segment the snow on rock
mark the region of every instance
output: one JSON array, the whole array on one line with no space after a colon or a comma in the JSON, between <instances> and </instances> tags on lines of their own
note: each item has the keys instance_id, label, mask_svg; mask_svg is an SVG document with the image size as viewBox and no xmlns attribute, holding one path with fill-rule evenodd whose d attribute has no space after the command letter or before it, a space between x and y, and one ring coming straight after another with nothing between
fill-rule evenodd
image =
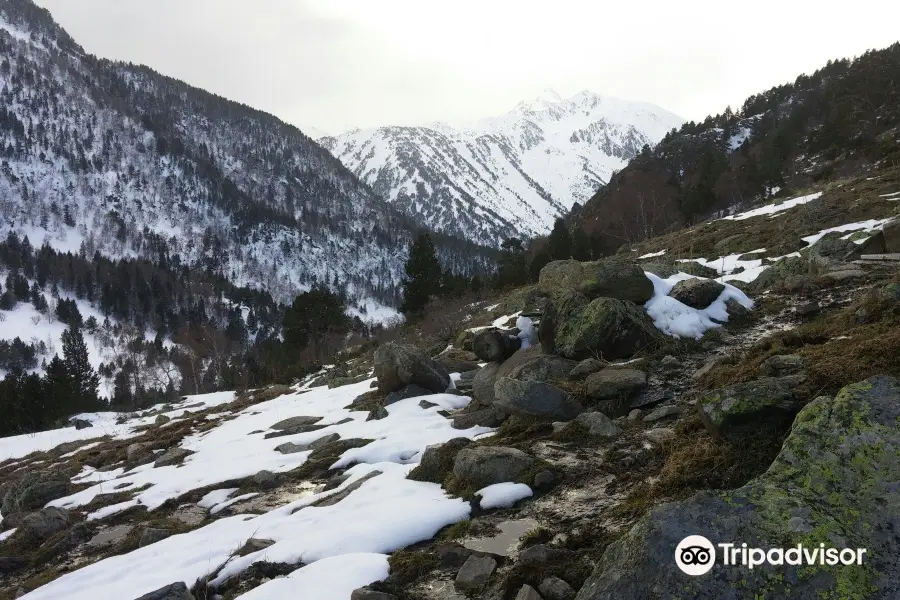
<instances>
[{"instance_id":1,"label":"snow on rock","mask_svg":"<svg viewBox=\"0 0 900 600\"><path fill-rule=\"evenodd\" d=\"M16 532L16 528L14 528L6 531L0 532L0 542L1 542L10 537Z\"/></svg>"},{"instance_id":2,"label":"snow on rock","mask_svg":"<svg viewBox=\"0 0 900 600\"><path fill-rule=\"evenodd\" d=\"M769 215L773 216L790 209L807 203L816 200L822 196L822 192L818 192L808 195L786 200L778 204L772 204L734 215L727 216L719 220L743 220L758 216Z\"/></svg>"},{"instance_id":3,"label":"snow on rock","mask_svg":"<svg viewBox=\"0 0 900 600\"><path fill-rule=\"evenodd\" d=\"M374 582L386 579L389 573L388 557L384 554L372 553L352 553L326 558L299 569L286 577L273 579L254 589L238 597L238 600L269 600L285 598L306 598L318 600L347 600L354 590Z\"/></svg>"},{"instance_id":4,"label":"snow on rock","mask_svg":"<svg viewBox=\"0 0 900 600\"><path fill-rule=\"evenodd\" d=\"M639 259L644 259L662 256L666 254L667 250L668 249L664 249L657 252L653 252L642 255L637 258Z\"/></svg>"},{"instance_id":5,"label":"snow on rock","mask_svg":"<svg viewBox=\"0 0 900 600\"><path fill-rule=\"evenodd\" d=\"M519 330L518 338L521 340L521 349L527 349L532 345L535 335L533 322L529 317L519 316L516 322L516 326Z\"/></svg>"},{"instance_id":6,"label":"snow on rock","mask_svg":"<svg viewBox=\"0 0 900 600\"><path fill-rule=\"evenodd\" d=\"M481 509L506 508L513 506L517 501L530 497L534 494L528 485L521 483L504 482L488 486L477 491L474 495L481 496L480 505Z\"/></svg>"},{"instance_id":7,"label":"snow on rock","mask_svg":"<svg viewBox=\"0 0 900 600\"><path fill-rule=\"evenodd\" d=\"M653 320L656 327L665 334L676 337L688 337L699 339L707 330L719 327L721 322L727 322L728 318L726 304L727 300L734 300L749 310L755 305L742 291L726 283L725 288L717 299L706 309L696 309L687 306L667 295L678 281L694 278L690 275L680 273L666 279L661 278L651 273L645 273L654 285L654 295L645 305L645 310Z\"/></svg>"},{"instance_id":8,"label":"snow on rock","mask_svg":"<svg viewBox=\"0 0 900 600\"><path fill-rule=\"evenodd\" d=\"M234 492L238 491L239 488L226 488L212 491L203 496L197 505L203 508L212 508L226 501Z\"/></svg>"},{"instance_id":9,"label":"snow on rock","mask_svg":"<svg viewBox=\"0 0 900 600\"><path fill-rule=\"evenodd\" d=\"M239 502L253 498L259 495L259 493L250 492L252 493L243 494L220 503L213 506L210 510L210 514L214 515L229 507L230 506Z\"/></svg>"},{"instance_id":10,"label":"snow on rock","mask_svg":"<svg viewBox=\"0 0 900 600\"><path fill-rule=\"evenodd\" d=\"M845 224L830 228L824 229L815 234L801 238L812 246L828 233L837 232L848 232L863 231L870 232L879 229L892 218L884 219L871 219L864 221ZM845 240L850 235L843 236ZM857 240L860 243L864 240Z\"/></svg>"}]
</instances>

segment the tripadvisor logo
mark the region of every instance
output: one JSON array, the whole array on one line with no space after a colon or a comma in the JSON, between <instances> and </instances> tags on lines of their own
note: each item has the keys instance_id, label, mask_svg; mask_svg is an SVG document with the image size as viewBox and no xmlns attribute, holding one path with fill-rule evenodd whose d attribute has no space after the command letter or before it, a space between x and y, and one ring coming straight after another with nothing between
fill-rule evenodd
<instances>
[{"instance_id":1,"label":"tripadvisor logo","mask_svg":"<svg viewBox=\"0 0 900 600\"><path fill-rule=\"evenodd\" d=\"M715 545L707 538L697 535L692 535L683 539L675 548L675 563L685 573L692 576L702 575L711 570L716 561L717 546L720 552L721 564L728 566L742 566L751 570L758 566L766 564L775 566L788 565L862 565L863 555L868 551L863 548L826 548L824 543L811 547L800 544L790 548L770 548L766 549L749 547L746 543L719 543Z\"/></svg>"}]
</instances>

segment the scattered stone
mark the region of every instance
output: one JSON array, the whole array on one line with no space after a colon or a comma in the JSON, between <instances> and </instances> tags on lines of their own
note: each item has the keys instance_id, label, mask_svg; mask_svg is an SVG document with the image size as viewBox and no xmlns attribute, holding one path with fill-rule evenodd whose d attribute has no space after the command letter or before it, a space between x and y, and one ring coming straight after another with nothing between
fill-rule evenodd
<instances>
[{"instance_id":1,"label":"scattered stone","mask_svg":"<svg viewBox=\"0 0 900 600\"><path fill-rule=\"evenodd\" d=\"M641 267L630 261L613 258L589 262L581 262L573 260L552 261L541 270L539 277L539 289L551 295L567 290L578 291L590 299L603 297L643 304L653 296L653 286Z\"/></svg>"},{"instance_id":2,"label":"scattered stone","mask_svg":"<svg viewBox=\"0 0 900 600\"><path fill-rule=\"evenodd\" d=\"M648 598L689 589L688 598L735 598L735 570L717 566L700 577L685 578L672 559L672 551L686 535L701 535L713 540L752 540L753 548L818 548L820 543L835 548L866 548L862 567L814 563L802 566L803 576L792 577L772 578L772 569L740 569L740 588L752 591L767 590L766 597L810 599L832 597L839 588L841 598L895 598L900 586L900 538L894 533L900 514L900 501L896 489L900 476L900 463L895 454L900 445L900 380L878 375L842 389L835 398L816 398L799 412L777 458L766 472L737 490L700 492L687 500L662 504L651 510L630 531L607 548L577 596L578 600L610 600L620 598Z\"/></svg>"},{"instance_id":3,"label":"scattered stone","mask_svg":"<svg viewBox=\"0 0 900 600\"><path fill-rule=\"evenodd\" d=\"M551 382L565 379L577 363L574 361L553 355L540 354L527 359L511 368L506 376L523 381Z\"/></svg>"},{"instance_id":4,"label":"scattered stone","mask_svg":"<svg viewBox=\"0 0 900 600\"><path fill-rule=\"evenodd\" d=\"M647 415L643 417L643 422L650 423L670 417L680 415L682 411L681 407L674 405L668 405L664 406L661 406L653 410Z\"/></svg>"},{"instance_id":5,"label":"scattered stone","mask_svg":"<svg viewBox=\"0 0 900 600\"><path fill-rule=\"evenodd\" d=\"M664 369L668 371L672 371L681 368L682 364L680 360L675 357L671 355L667 355L660 361L660 366Z\"/></svg>"},{"instance_id":6,"label":"scattered stone","mask_svg":"<svg viewBox=\"0 0 900 600\"><path fill-rule=\"evenodd\" d=\"M480 367L477 369L460 373L460 381L472 381L481 369Z\"/></svg>"},{"instance_id":7,"label":"scattered stone","mask_svg":"<svg viewBox=\"0 0 900 600\"><path fill-rule=\"evenodd\" d=\"M454 461L458 453L472 443L471 439L461 437L452 439L442 444L429 445L425 448L418 466L413 469L408 476L410 480L438 483L443 483L446 477L453 469Z\"/></svg>"},{"instance_id":8,"label":"scattered stone","mask_svg":"<svg viewBox=\"0 0 900 600\"><path fill-rule=\"evenodd\" d=\"M708 361L693 374L692 379L698 380L713 370L719 362L719 359L715 358Z\"/></svg>"},{"instance_id":9,"label":"scattered stone","mask_svg":"<svg viewBox=\"0 0 900 600\"><path fill-rule=\"evenodd\" d=\"M289 436L316 431L325 428L327 425L317 424L309 424L305 425L296 425L277 431L270 432L265 434L263 438L267 439Z\"/></svg>"},{"instance_id":10,"label":"scattered stone","mask_svg":"<svg viewBox=\"0 0 900 600\"><path fill-rule=\"evenodd\" d=\"M495 385L495 398L494 405L509 414L533 417L544 417L562 420L571 420L583 411L581 405L565 391L549 384L537 381L521 381L505 377L499 379Z\"/></svg>"},{"instance_id":11,"label":"scattered stone","mask_svg":"<svg viewBox=\"0 0 900 600\"><path fill-rule=\"evenodd\" d=\"M543 600L540 594L536 591L530 586L526 584L521 587L514 600Z\"/></svg>"},{"instance_id":12,"label":"scattered stone","mask_svg":"<svg viewBox=\"0 0 900 600\"><path fill-rule=\"evenodd\" d=\"M479 359L489 362L502 362L514 354L521 346L521 340L515 336L508 333L497 330L490 329L479 332L475 337L473 344L474 352Z\"/></svg>"},{"instance_id":13,"label":"scattered stone","mask_svg":"<svg viewBox=\"0 0 900 600\"><path fill-rule=\"evenodd\" d=\"M518 449L492 446L469 447L461 449L456 455L453 466L453 474L457 481L475 490L498 483L509 482L519 482L535 464L535 459Z\"/></svg>"},{"instance_id":14,"label":"scattered stone","mask_svg":"<svg viewBox=\"0 0 900 600\"><path fill-rule=\"evenodd\" d=\"M637 421L641 419L643 415L643 411L640 409L633 409L628 413L627 418L628 421Z\"/></svg>"},{"instance_id":15,"label":"scattered stone","mask_svg":"<svg viewBox=\"0 0 900 600\"><path fill-rule=\"evenodd\" d=\"M154 421L155 426L161 426L166 424L170 422L171 418L165 415L161 414L159 415L158 415Z\"/></svg>"},{"instance_id":16,"label":"scattered stone","mask_svg":"<svg viewBox=\"0 0 900 600\"><path fill-rule=\"evenodd\" d=\"M310 506L317 507L323 507L332 506L347 498L350 494L358 489L367 481L384 473L379 470L372 470L364 476L349 485L342 490L313 502Z\"/></svg>"},{"instance_id":17,"label":"scattered stone","mask_svg":"<svg viewBox=\"0 0 900 600\"><path fill-rule=\"evenodd\" d=\"M568 583L558 577L552 576L544 580L539 586L539 590L545 600L574 600L576 592Z\"/></svg>"},{"instance_id":18,"label":"scattered stone","mask_svg":"<svg viewBox=\"0 0 900 600\"><path fill-rule=\"evenodd\" d=\"M68 511L64 509L50 506L29 514L24 517L18 528L17 533L25 536L27 539L42 542L57 533L66 529L70 523L70 519Z\"/></svg>"},{"instance_id":19,"label":"scattered stone","mask_svg":"<svg viewBox=\"0 0 900 600\"><path fill-rule=\"evenodd\" d=\"M308 416L296 416L277 422L269 428L280 432L281 431L305 426L314 425L322 420L322 417Z\"/></svg>"},{"instance_id":20,"label":"scattered stone","mask_svg":"<svg viewBox=\"0 0 900 600\"><path fill-rule=\"evenodd\" d=\"M208 513L207 509L191 504L181 506L173 512L172 517L182 523L191 527L194 527L202 523L206 518Z\"/></svg>"},{"instance_id":21,"label":"scattered stone","mask_svg":"<svg viewBox=\"0 0 900 600\"><path fill-rule=\"evenodd\" d=\"M147 527L144 530L139 541L139 547L147 546L162 540L172 535L172 532L166 529Z\"/></svg>"},{"instance_id":22,"label":"scattered stone","mask_svg":"<svg viewBox=\"0 0 900 600\"><path fill-rule=\"evenodd\" d=\"M423 399L418 403L419 407L426 410L433 407L438 406L438 404L429 401L424 399Z\"/></svg>"},{"instance_id":23,"label":"scattered stone","mask_svg":"<svg viewBox=\"0 0 900 600\"><path fill-rule=\"evenodd\" d=\"M384 406L377 406L376 408L372 409L366 419L366 421L380 420L388 417L389 413Z\"/></svg>"},{"instance_id":24,"label":"scattered stone","mask_svg":"<svg viewBox=\"0 0 900 600\"><path fill-rule=\"evenodd\" d=\"M596 358L587 358L577 363L577 364L569 373L569 377L572 379L581 379L604 368L606 363Z\"/></svg>"},{"instance_id":25,"label":"scattered stone","mask_svg":"<svg viewBox=\"0 0 900 600\"><path fill-rule=\"evenodd\" d=\"M283 454L290 454L297 453L308 450L308 447L305 445L301 445L295 444L291 442L286 442L275 447L275 450Z\"/></svg>"},{"instance_id":26,"label":"scattered stone","mask_svg":"<svg viewBox=\"0 0 900 600\"><path fill-rule=\"evenodd\" d=\"M839 282L851 279L857 279L866 277L866 272L860 269L839 269L841 270L829 271L823 276L827 279L835 282Z\"/></svg>"},{"instance_id":27,"label":"scattered stone","mask_svg":"<svg viewBox=\"0 0 900 600\"><path fill-rule=\"evenodd\" d=\"M638 391L646 387L647 383L646 373L635 369L623 368L605 368L600 371L589 375L585 381L585 393L593 399L602 400L631 396Z\"/></svg>"},{"instance_id":28,"label":"scattered stone","mask_svg":"<svg viewBox=\"0 0 900 600\"><path fill-rule=\"evenodd\" d=\"M267 470L261 470L252 477L252 480L255 484L264 489L270 489L276 487L277 483L275 474Z\"/></svg>"},{"instance_id":29,"label":"scattered stone","mask_svg":"<svg viewBox=\"0 0 900 600\"><path fill-rule=\"evenodd\" d=\"M182 447L175 447L170 449L157 459L154 463L154 467L160 467L176 465L182 463L185 458L194 453Z\"/></svg>"},{"instance_id":30,"label":"scattered stone","mask_svg":"<svg viewBox=\"0 0 900 600\"><path fill-rule=\"evenodd\" d=\"M93 427L93 424L89 421L82 419L76 418L72 418L69 422L69 426L75 426L76 430L80 430Z\"/></svg>"},{"instance_id":31,"label":"scattered stone","mask_svg":"<svg viewBox=\"0 0 900 600\"><path fill-rule=\"evenodd\" d=\"M388 394L384 401L384 406L387 406L402 400L415 397L431 395L431 394L435 393L421 386L414 384L406 386L399 390Z\"/></svg>"},{"instance_id":32,"label":"scattered stone","mask_svg":"<svg viewBox=\"0 0 900 600\"><path fill-rule=\"evenodd\" d=\"M675 438L675 433L672 429L660 427L661 428L655 428L645 431L643 434L646 438L657 445L661 445Z\"/></svg>"},{"instance_id":33,"label":"scattered stone","mask_svg":"<svg viewBox=\"0 0 900 600\"><path fill-rule=\"evenodd\" d=\"M128 462L131 463L141 462L152 456L152 444L147 442L140 442L138 443L134 443L129 445L126 450L126 457Z\"/></svg>"},{"instance_id":34,"label":"scattered stone","mask_svg":"<svg viewBox=\"0 0 900 600\"><path fill-rule=\"evenodd\" d=\"M134 600L196 600L191 593L184 582L176 582L149 593L141 596Z\"/></svg>"},{"instance_id":35,"label":"scattered stone","mask_svg":"<svg viewBox=\"0 0 900 600\"><path fill-rule=\"evenodd\" d=\"M588 434L595 437L600 437L608 439L614 439L618 437L622 434L622 429L617 425L608 417L602 413L598 412L586 412L577 416L575 422L584 427L588 430Z\"/></svg>"},{"instance_id":36,"label":"scattered stone","mask_svg":"<svg viewBox=\"0 0 900 600\"><path fill-rule=\"evenodd\" d=\"M463 430L478 426L494 428L500 426L506 418L498 409L491 407L471 412L461 413L455 415L451 426L455 429Z\"/></svg>"},{"instance_id":37,"label":"scattered stone","mask_svg":"<svg viewBox=\"0 0 900 600\"><path fill-rule=\"evenodd\" d=\"M473 551L457 543L445 543L440 545L435 549L435 553L442 567L448 568L453 567L461 567L465 562L473 553Z\"/></svg>"},{"instance_id":38,"label":"scattered stone","mask_svg":"<svg viewBox=\"0 0 900 600\"><path fill-rule=\"evenodd\" d=\"M256 538L249 538L245 544L245 548L248 553L257 552L265 549L275 544L273 540L268 539Z\"/></svg>"},{"instance_id":39,"label":"scattered stone","mask_svg":"<svg viewBox=\"0 0 900 600\"><path fill-rule=\"evenodd\" d=\"M87 543L90 547L103 547L115 544L125 539L134 529L134 525L118 525L106 529L93 536Z\"/></svg>"},{"instance_id":40,"label":"scattered stone","mask_svg":"<svg viewBox=\"0 0 900 600\"><path fill-rule=\"evenodd\" d=\"M307 444L307 449L314 450L318 450L340 440L340 435L336 433L332 433L321 437Z\"/></svg>"},{"instance_id":41,"label":"scattered stone","mask_svg":"<svg viewBox=\"0 0 900 600\"><path fill-rule=\"evenodd\" d=\"M764 421L779 425L789 422L801 407L792 390L802 381L797 375L779 378L768 377L712 391L701 397L697 403L701 419L710 431L717 434L727 434L745 424L756 427L759 422Z\"/></svg>"},{"instance_id":42,"label":"scattered stone","mask_svg":"<svg viewBox=\"0 0 900 600\"><path fill-rule=\"evenodd\" d=\"M391 594L369 590L364 588L360 588L353 591L349 600L397 600L397 597Z\"/></svg>"},{"instance_id":43,"label":"scattered stone","mask_svg":"<svg viewBox=\"0 0 900 600\"><path fill-rule=\"evenodd\" d=\"M438 356L434 360L445 368L448 373L461 373L474 370L479 368L479 362L477 362L477 356L472 352L471 358L463 359L454 356L442 355Z\"/></svg>"},{"instance_id":44,"label":"scattered stone","mask_svg":"<svg viewBox=\"0 0 900 600\"><path fill-rule=\"evenodd\" d=\"M723 284L711 279L700 279L695 278L680 281L675 284L668 295L681 303L696 309L704 309L710 306L720 295L725 288Z\"/></svg>"},{"instance_id":45,"label":"scattered stone","mask_svg":"<svg viewBox=\"0 0 900 600\"><path fill-rule=\"evenodd\" d=\"M603 297L590 301L586 296L573 292L568 292L559 295L547 304L539 329L539 337L545 352L576 360L599 356L609 360L630 357L635 353L654 344L662 339L662 335L642 307L635 303Z\"/></svg>"},{"instance_id":46,"label":"scattered stone","mask_svg":"<svg viewBox=\"0 0 900 600\"><path fill-rule=\"evenodd\" d=\"M489 580L497 566L496 560L488 556L481 557L472 555L466 561L456 576L454 583L456 589L463 591L474 591L484 586Z\"/></svg>"},{"instance_id":47,"label":"scattered stone","mask_svg":"<svg viewBox=\"0 0 900 600\"><path fill-rule=\"evenodd\" d=\"M539 567L548 563L557 561L566 556L570 553L563 550L553 548L545 544L537 544L526 549L521 552L518 557L518 563L527 567Z\"/></svg>"},{"instance_id":48,"label":"scattered stone","mask_svg":"<svg viewBox=\"0 0 900 600\"><path fill-rule=\"evenodd\" d=\"M820 312L820 307L819 302L814 301L799 304L795 307L794 311L797 316L804 318L814 316Z\"/></svg>"},{"instance_id":49,"label":"scattered stone","mask_svg":"<svg viewBox=\"0 0 900 600\"><path fill-rule=\"evenodd\" d=\"M381 390L388 393L400 390L411 384L415 384L433 393L443 393L450 385L450 378L446 369L425 355L412 345L389 342L379 347L374 354L374 372Z\"/></svg>"},{"instance_id":50,"label":"scattered stone","mask_svg":"<svg viewBox=\"0 0 900 600\"><path fill-rule=\"evenodd\" d=\"M559 479L556 473L550 470L543 470L536 474L533 480L533 488L543 491L550 489L558 483Z\"/></svg>"},{"instance_id":51,"label":"scattered stone","mask_svg":"<svg viewBox=\"0 0 900 600\"><path fill-rule=\"evenodd\" d=\"M776 355L770 357L763 362L760 370L763 375L777 377L795 374L801 371L803 367L803 358L798 355Z\"/></svg>"}]
</instances>

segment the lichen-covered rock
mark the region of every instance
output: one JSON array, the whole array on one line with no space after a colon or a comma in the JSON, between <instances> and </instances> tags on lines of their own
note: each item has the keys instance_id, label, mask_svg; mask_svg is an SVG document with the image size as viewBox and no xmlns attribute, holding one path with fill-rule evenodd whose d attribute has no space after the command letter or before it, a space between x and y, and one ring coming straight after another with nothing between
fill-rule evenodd
<instances>
[{"instance_id":1,"label":"lichen-covered rock","mask_svg":"<svg viewBox=\"0 0 900 600\"><path fill-rule=\"evenodd\" d=\"M515 352L521 348L521 339L507 331L503 331L491 329L477 333L473 343L474 354L480 359L489 362L501 362L512 356Z\"/></svg>"},{"instance_id":2,"label":"lichen-covered rock","mask_svg":"<svg viewBox=\"0 0 900 600\"><path fill-rule=\"evenodd\" d=\"M599 356L604 359L625 358L660 341L662 336L642 307L634 303L610 298L598 298L592 301L582 294L570 292L561 294L549 303L542 319L539 334L545 352L576 360Z\"/></svg>"},{"instance_id":3,"label":"lichen-covered rock","mask_svg":"<svg viewBox=\"0 0 900 600\"><path fill-rule=\"evenodd\" d=\"M801 254L812 254L818 257L833 260L843 260L843 257L855 250L857 246L853 241L841 239L846 234L842 232L832 232L825 235L813 245L808 248L801 251Z\"/></svg>"},{"instance_id":4,"label":"lichen-covered rock","mask_svg":"<svg viewBox=\"0 0 900 600\"><path fill-rule=\"evenodd\" d=\"M150 545L167 538L172 535L172 531L160 528L146 527L143 532L139 541L139 547L144 547Z\"/></svg>"},{"instance_id":5,"label":"lichen-covered rock","mask_svg":"<svg viewBox=\"0 0 900 600\"><path fill-rule=\"evenodd\" d=\"M824 397L812 401L798 415L780 453L766 473L739 489L721 492L702 492L687 500L656 507L619 540L609 546L577 596L577 600L616 600L622 598L790 598L800 600L820 600L824 598L876 598L885 600L900 597L900 537L892 533L900 522L900 495L896 494L900 471L900 382L893 378L877 376L845 388L833 399ZM745 543L754 548L796 548L799 543L810 552L824 547L866 549L861 565L825 564L784 565L751 569L723 565L720 543ZM712 542L716 551L715 564L707 574L692 578L675 566L674 549L688 535L702 535Z\"/></svg>"},{"instance_id":6,"label":"lichen-covered rock","mask_svg":"<svg viewBox=\"0 0 900 600\"><path fill-rule=\"evenodd\" d=\"M434 393L442 393L447 389L450 383L450 377L444 368L426 356L412 345L390 342L379 347L374 354L374 369L380 390L387 392L393 392L411 384L416 384Z\"/></svg>"},{"instance_id":7,"label":"lichen-covered rock","mask_svg":"<svg viewBox=\"0 0 900 600\"><path fill-rule=\"evenodd\" d=\"M46 507L37 512L31 513L25 516L17 529L17 534L22 536L31 542L42 542L58 532L66 529L70 522L69 512L64 509L50 506L52 507Z\"/></svg>"},{"instance_id":8,"label":"lichen-covered rock","mask_svg":"<svg viewBox=\"0 0 900 600\"><path fill-rule=\"evenodd\" d=\"M186 457L190 456L193 452L181 447L175 447L170 449L157 459L154 463L154 467L160 467L177 465L183 462Z\"/></svg>"},{"instance_id":9,"label":"lichen-covered rock","mask_svg":"<svg viewBox=\"0 0 900 600\"><path fill-rule=\"evenodd\" d=\"M794 256L781 259L765 270L749 285L755 290L761 290L770 289L779 284L783 284L789 278L795 276L805 276L816 275L824 271L829 265L830 261L819 256L808 254L804 256Z\"/></svg>"},{"instance_id":10,"label":"lichen-covered rock","mask_svg":"<svg viewBox=\"0 0 900 600\"><path fill-rule=\"evenodd\" d=\"M776 377L795 374L801 371L803 366L803 358L798 355L774 355L765 360L761 366L761 371L764 375Z\"/></svg>"},{"instance_id":11,"label":"lichen-covered rock","mask_svg":"<svg viewBox=\"0 0 900 600\"><path fill-rule=\"evenodd\" d=\"M595 437L600 437L608 439L615 439L621 435L622 429L617 425L608 417L602 413L598 412L586 412L579 415L574 421L586 429L589 435Z\"/></svg>"},{"instance_id":12,"label":"lichen-covered rock","mask_svg":"<svg viewBox=\"0 0 900 600\"><path fill-rule=\"evenodd\" d=\"M710 306L719 296L725 288L723 284L710 279L700 279L696 278L679 281L675 284L668 295L681 303L696 309L704 309Z\"/></svg>"},{"instance_id":13,"label":"lichen-covered rock","mask_svg":"<svg viewBox=\"0 0 900 600\"><path fill-rule=\"evenodd\" d=\"M778 377L767 377L712 391L700 397L697 403L700 416L704 423L712 432L720 434L729 434L745 425L756 427L764 422L775 424L782 424L792 419L801 406L793 391L803 380L798 376Z\"/></svg>"},{"instance_id":14,"label":"lichen-covered rock","mask_svg":"<svg viewBox=\"0 0 900 600\"><path fill-rule=\"evenodd\" d=\"M585 392L589 397L600 400L616 398L622 396L629 397L647 386L647 376L643 371L626 368L606 368L588 376L585 382Z\"/></svg>"},{"instance_id":15,"label":"lichen-covered rock","mask_svg":"<svg viewBox=\"0 0 900 600\"><path fill-rule=\"evenodd\" d=\"M472 555L466 561L458 573L454 583L456 589L463 591L475 591L486 585L497 566L496 560L488 556L481 557Z\"/></svg>"},{"instance_id":16,"label":"lichen-covered rock","mask_svg":"<svg viewBox=\"0 0 900 600\"><path fill-rule=\"evenodd\" d=\"M574 600L576 592L568 583L558 577L552 576L546 579L539 585L538 590L545 600Z\"/></svg>"},{"instance_id":17,"label":"lichen-covered rock","mask_svg":"<svg viewBox=\"0 0 900 600\"><path fill-rule=\"evenodd\" d=\"M39 509L50 501L66 495L69 489L69 478L59 471L40 471L36 470L27 473L17 482L4 487L4 492L0 501L0 511L5 518L17 513L23 513Z\"/></svg>"},{"instance_id":18,"label":"lichen-covered rock","mask_svg":"<svg viewBox=\"0 0 900 600\"><path fill-rule=\"evenodd\" d=\"M461 450L471 445L472 440L460 437L452 439L442 444L428 445L424 451L418 466L409 473L408 479L419 481L437 483L443 483L448 474L453 470L454 462L457 455Z\"/></svg>"},{"instance_id":19,"label":"lichen-covered rock","mask_svg":"<svg viewBox=\"0 0 900 600\"><path fill-rule=\"evenodd\" d=\"M620 259L606 259L592 262L581 262L573 260L553 261L541 270L539 278L539 288L545 292L552 295L564 290L572 290L580 292L589 298L608 297L642 304L652 297L653 286L640 267L633 262Z\"/></svg>"},{"instance_id":20,"label":"lichen-covered rock","mask_svg":"<svg viewBox=\"0 0 900 600\"><path fill-rule=\"evenodd\" d=\"M549 384L538 381L522 381L506 377L497 380L495 387L495 398L493 406L500 408L509 414L533 417L543 417L561 420L571 420L583 411L581 405L565 391Z\"/></svg>"},{"instance_id":21,"label":"lichen-covered rock","mask_svg":"<svg viewBox=\"0 0 900 600\"><path fill-rule=\"evenodd\" d=\"M474 490L498 483L509 482L521 482L535 464L535 459L520 450L504 447L484 446L472 448L468 447L461 450L456 454L453 466L453 475L459 483Z\"/></svg>"},{"instance_id":22,"label":"lichen-covered rock","mask_svg":"<svg viewBox=\"0 0 900 600\"><path fill-rule=\"evenodd\" d=\"M494 388L501 363L492 362L487 364L482 368L478 372L472 380L472 397L483 406L489 406L493 403L494 397Z\"/></svg>"},{"instance_id":23,"label":"lichen-covered rock","mask_svg":"<svg viewBox=\"0 0 900 600\"><path fill-rule=\"evenodd\" d=\"M593 373L597 372L605 367L607 363L598 359L591 357L578 362L568 375L570 379L577 380L582 379Z\"/></svg>"},{"instance_id":24,"label":"lichen-covered rock","mask_svg":"<svg viewBox=\"0 0 900 600\"><path fill-rule=\"evenodd\" d=\"M566 379L577 363L569 359L553 355L541 354L526 359L511 368L506 376L510 378L522 381L530 381L551 382Z\"/></svg>"},{"instance_id":25,"label":"lichen-covered rock","mask_svg":"<svg viewBox=\"0 0 900 600\"><path fill-rule=\"evenodd\" d=\"M129 463L141 462L152 456L152 451L153 445L148 442L138 442L129 445L126 450L126 458Z\"/></svg>"}]
</instances>

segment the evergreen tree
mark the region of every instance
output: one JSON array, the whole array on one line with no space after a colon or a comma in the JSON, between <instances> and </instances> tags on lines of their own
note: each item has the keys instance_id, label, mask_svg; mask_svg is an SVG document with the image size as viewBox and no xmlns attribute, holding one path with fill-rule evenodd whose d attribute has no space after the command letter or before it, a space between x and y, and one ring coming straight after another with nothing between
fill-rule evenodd
<instances>
[{"instance_id":1,"label":"evergreen tree","mask_svg":"<svg viewBox=\"0 0 900 600\"><path fill-rule=\"evenodd\" d=\"M80 329L76 327L69 327L62 333L62 340L65 370L71 380L73 408L77 410L89 410L96 407L99 403L97 392L100 381L99 377L89 362L87 347Z\"/></svg>"},{"instance_id":2,"label":"evergreen tree","mask_svg":"<svg viewBox=\"0 0 900 600\"><path fill-rule=\"evenodd\" d=\"M350 322L346 314L346 301L341 295L334 293L323 287L316 287L297 296L289 309L285 313L283 325L283 336L285 344L294 351L306 348L311 344L321 344L329 334L344 334L349 330Z\"/></svg>"},{"instance_id":3,"label":"evergreen tree","mask_svg":"<svg viewBox=\"0 0 900 600\"><path fill-rule=\"evenodd\" d=\"M577 228L572 234L572 258L581 261L589 261L592 257L592 252L590 239L583 229Z\"/></svg>"},{"instance_id":4,"label":"evergreen tree","mask_svg":"<svg viewBox=\"0 0 900 600\"><path fill-rule=\"evenodd\" d=\"M416 239L409 250L409 257L405 266L406 276L403 280L403 303L401 307L401 312L408 316L420 315L428 303L432 295L439 294L442 276L442 269L437 257L433 241L428 233L422 233Z\"/></svg>"},{"instance_id":5,"label":"evergreen tree","mask_svg":"<svg viewBox=\"0 0 900 600\"><path fill-rule=\"evenodd\" d=\"M572 254L572 241L570 233L563 219L558 217L548 238L548 252L552 260L563 260L571 258Z\"/></svg>"},{"instance_id":6,"label":"evergreen tree","mask_svg":"<svg viewBox=\"0 0 900 600\"><path fill-rule=\"evenodd\" d=\"M528 282L529 278L528 264L525 249L522 242L519 238L509 238L502 243L501 247L502 251L498 266L497 279L497 286L503 288L523 285Z\"/></svg>"}]
</instances>

